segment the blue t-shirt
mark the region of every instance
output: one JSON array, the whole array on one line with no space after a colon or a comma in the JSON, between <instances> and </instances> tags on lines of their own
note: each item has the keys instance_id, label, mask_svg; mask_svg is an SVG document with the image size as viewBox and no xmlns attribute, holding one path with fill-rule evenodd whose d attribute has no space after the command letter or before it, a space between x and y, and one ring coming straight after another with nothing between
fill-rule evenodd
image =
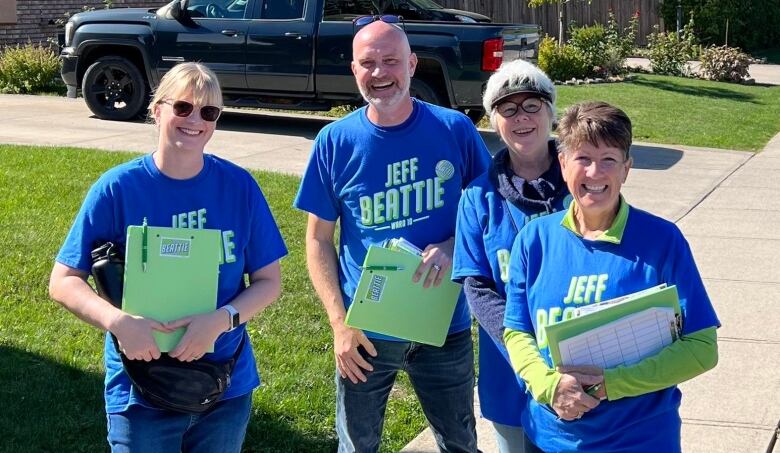
<instances>
[{"instance_id":1,"label":"blue t-shirt","mask_svg":"<svg viewBox=\"0 0 780 453\"><path fill-rule=\"evenodd\" d=\"M687 334L719 324L686 240L674 224L643 211L629 207L628 218L619 243L585 239L560 224L566 212L560 212L531 222L517 237L511 253L505 326L514 330L534 333L543 358L552 366L544 327L571 316L575 307L606 300L663 283L677 286L683 319L683 333ZM524 416L524 425L531 440L544 451L643 452L680 452L680 419L678 411L682 393L674 386L669 388L639 396L603 402L580 419L572 422L559 420L551 408L528 397L528 410Z\"/></svg>"},{"instance_id":2,"label":"blue t-shirt","mask_svg":"<svg viewBox=\"0 0 780 453\"><path fill-rule=\"evenodd\" d=\"M109 170L92 186L56 259L59 263L89 273L91 269L90 251L96 246L107 241L125 245L127 226L141 224L144 218L153 226L218 229L222 234L223 258L219 271L217 306L226 305L244 289L244 275L253 273L287 254L286 247L261 190L247 171L221 158L206 153L203 168L195 177L184 180L172 179L160 172L150 155L143 156ZM140 404L150 407L131 386L112 341L107 334L104 348L105 376L105 400L107 413L122 412L132 404ZM224 398L236 397L247 393L260 384L251 344L247 341L237 362ZM214 352L204 357L215 362L226 362L235 352L242 336L246 335L245 324L236 330L222 334L216 341Z\"/></svg>"},{"instance_id":3,"label":"blue t-shirt","mask_svg":"<svg viewBox=\"0 0 780 453\"><path fill-rule=\"evenodd\" d=\"M496 291L501 297L506 298L505 284L508 280L508 271L511 248L518 231L534 218L548 213L525 206L517 206L505 200L496 188L489 175L485 173L474 181L465 191L460 201L457 225L455 252L453 263L453 280L462 283L466 277L488 277L495 283ZM494 422L512 426L520 426L526 398L525 385L512 369L505 346L492 337L480 326L479 331L479 372L478 389L481 412L484 417ZM565 210L572 198L565 189L551 204L554 211Z\"/></svg>"},{"instance_id":4,"label":"blue t-shirt","mask_svg":"<svg viewBox=\"0 0 780 453\"><path fill-rule=\"evenodd\" d=\"M389 238L403 237L421 249L430 244L444 241L454 235L458 203L463 189L488 167L489 157L486 147L469 119L461 113L414 100L412 115L399 126L387 127L376 126L367 118L365 107L327 126L318 134L294 204L298 208L327 221L340 220L339 253L339 275L341 292L346 308L350 306L361 272L360 268L370 245L377 245ZM450 334L470 328L470 319L468 309L461 294L450 327ZM392 337L366 331L370 338L398 340Z\"/></svg>"}]
</instances>

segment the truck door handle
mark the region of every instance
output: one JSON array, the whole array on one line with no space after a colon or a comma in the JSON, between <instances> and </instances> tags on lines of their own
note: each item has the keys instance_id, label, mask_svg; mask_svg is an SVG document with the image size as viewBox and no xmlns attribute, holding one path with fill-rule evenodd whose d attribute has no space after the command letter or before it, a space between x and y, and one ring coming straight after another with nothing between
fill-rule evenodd
<instances>
[{"instance_id":1,"label":"truck door handle","mask_svg":"<svg viewBox=\"0 0 780 453\"><path fill-rule=\"evenodd\" d=\"M299 40L306 37L307 35L295 32L285 32L284 35L285 37L289 37L294 38Z\"/></svg>"},{"instance_id":2,"label":"truck door handle","mask_svg":"<svg viewBox=\"0 0 780 453\"><path fill-rule=\"evenodd\" d=\"M231 29L226 29L221 31L221 34L232 37L235 37L239 35L241 33L237 30Z\"/></svg>"}]
</instances>

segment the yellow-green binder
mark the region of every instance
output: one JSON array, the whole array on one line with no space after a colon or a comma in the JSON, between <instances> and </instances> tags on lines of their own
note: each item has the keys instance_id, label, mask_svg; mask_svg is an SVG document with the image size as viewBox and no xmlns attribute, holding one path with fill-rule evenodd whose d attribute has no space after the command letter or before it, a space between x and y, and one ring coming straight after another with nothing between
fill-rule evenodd
<instances>
[{"instance_id":1,"label":"yellow-green binder","mask_svg":"<svg viewBox=\"0 0 780 453\"><path fill-rule=\"evenodd\" d=\"M192 315L211 312L216 309L219 265L221 258L221 235L219 230L155 227L144 226L128 226L127 236L122 309L128 313L166 322ZM184 334L185 327L170 333L154 332L156 342L161 352L173 350Z\"/></svg>"},{"instance_id":2,"label":"yellow-green binder","mask_svg":"<svg viewBox=\"0 0 780 453\"><path fill-rule=\"evenodd\" d=\"M404 251L396 251L376 246L370 246L363 265L363 271L351 305L347 313L346 324L353 327L416 342L439 346L444 344L462 286L450 281L450 272L445 275L440 286L423 288L423 279L416 283L411 280L415 270L421 262L421 257Z\"/></svg>"}]
</instances>

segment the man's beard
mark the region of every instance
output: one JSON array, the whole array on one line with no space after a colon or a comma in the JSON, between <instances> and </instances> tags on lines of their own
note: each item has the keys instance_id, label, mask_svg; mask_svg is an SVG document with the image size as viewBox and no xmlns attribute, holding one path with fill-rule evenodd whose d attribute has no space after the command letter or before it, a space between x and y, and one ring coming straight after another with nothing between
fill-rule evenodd
<instances>
[{"instance_id":1,"label":"man's beard","mask_svg":"<svg viewBox=\"0 0 780 453\"><path fill-rule=\"evenodd\" d=\"M395 107L404 99L409 96L409 89L411 77L407 75L400 81L403 85L397 84L396 91L390 98L371 97L369 88L362 86L358 86L360 92L365 101L371 105L377 110L382 111Z\"/></svg>"}]
</instances>

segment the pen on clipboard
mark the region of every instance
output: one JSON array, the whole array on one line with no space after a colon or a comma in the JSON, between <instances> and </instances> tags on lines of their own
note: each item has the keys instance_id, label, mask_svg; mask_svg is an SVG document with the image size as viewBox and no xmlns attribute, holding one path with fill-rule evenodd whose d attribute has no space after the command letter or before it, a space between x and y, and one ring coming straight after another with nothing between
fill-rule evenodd
<instances>
[{"instance_id":1,"label":"pen on clipboard","mask_svg":"<svg viewBox=\"0 0 780 453\"><path fill-rule=\"evenodd\" d=\"M404 270L404 267L400 266L382 266L379 265L375 266L364 266L363 268L364 270L373 271L399 271Z\"/></svg>"},{"instance_id":2,"label":"pen on clipboard","mask_svg":"<svg viewBox=\"0 0 780 453\"><path fill-rule=\"evenodd\" d=\"M142 268L143 272L146 272L147 265L148 245L148 235L147 220L144 216L142 227L142 255L141 259L142 263Z\"/></svg>"}]
</instances>

